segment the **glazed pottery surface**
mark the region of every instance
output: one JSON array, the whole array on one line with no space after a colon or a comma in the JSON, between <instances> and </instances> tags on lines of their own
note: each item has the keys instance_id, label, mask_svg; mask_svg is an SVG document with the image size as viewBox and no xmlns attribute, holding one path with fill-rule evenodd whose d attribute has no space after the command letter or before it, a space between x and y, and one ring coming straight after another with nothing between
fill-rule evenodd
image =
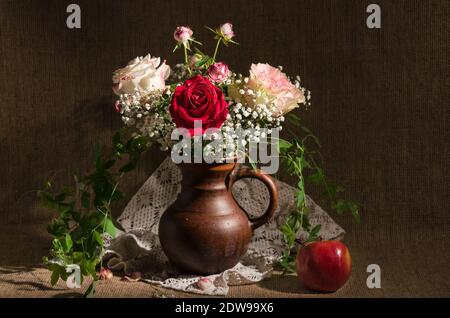
<instances>
[{"instance_id":1,"label":"glazed pottery surface","mask_svg":"<svg viewBox=\"0 0 450 318\"><path fill-rule=\"evenodd\" d=\"M183 176L181 193L177 199L162 216L159 225L159 236L162 247L170 262L184 273L209 274L219 273L236 265L245 253L252 236L252 231L270 220L278 204L278 194L273 180L267 175L260 171L247 168L234 163L212 164L200 163L180 164ZM258 218L250 219L233 197L231 191L233 183L242 178L258 178L269 188L270 202L266 211Z\"/></svg>"}]
</instances>

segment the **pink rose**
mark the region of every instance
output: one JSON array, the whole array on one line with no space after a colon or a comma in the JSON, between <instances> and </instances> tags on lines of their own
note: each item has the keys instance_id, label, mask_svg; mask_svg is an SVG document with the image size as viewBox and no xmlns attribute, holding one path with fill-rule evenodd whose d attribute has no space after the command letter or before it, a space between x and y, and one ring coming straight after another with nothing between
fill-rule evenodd
<instances>
[{"instance_id":1,"label":"pink rose","mask_svg":"<svg viewBox=\"0 0 450 318\"><path fill-rule=\"evenodd\" d=\"M219 83L224 81L225 80L230 76L230 72L228 67L225 63L221 62L217 62L211 65L210 65L207 71L209 77L211 81Z\"/></svg>"},{"instance_id":2,"label":"pink rose","mask_svg":"<svg viewBox=\"0 0 450 318\"><path fill-rule=\"evenodd\" d=\"M274 116L281 116L289 112L305 101L304 92L291 83L285 74L279 69L266 64L259 63L251 65L250 76L247 87L255 91L260 91L262 94L262 98L269 98L274 103L274 109L272 109Z\"/></svg>"},{"instance_id":3,"label":"pink rose","mask_svg":"<svg viewBox=\"0 0 450 318\"><path fill-rule=\"evenodd\" d=\"M170 67L163 62L162 64L160 58L153 57L149 54L144 57L138 57L128 63L128 65L115 71L112 78L113 84L112 88L115 94L119 95L124 94L133 94L137 90L143 96L155 90L163 90L165 87L165 81L168 77L170 73Z\"/></svg>"},{"instance_id":4,"label":"pink rose","mask_svg":"<svg viewBox=\"0 0 450 318\"><path fill-rule=\"evenodd\" d=\"M193 34L193 32L189 27L183 26L178 26L174 32L174 38L178 43L182 43L186 44L191 38Z\"/></svg>"},{"instance_id":5,"label":"pink rose","mask_svg":"<svg viewBox=\"0 0 450 318\"><path fill-rule=\"evenodd\" d=\"M230 23L226 23L220 26L220 31L221 33L225 38L229 40L233 38L235 35L233 29L233 25Z\"/></svg>"}]
</instances>

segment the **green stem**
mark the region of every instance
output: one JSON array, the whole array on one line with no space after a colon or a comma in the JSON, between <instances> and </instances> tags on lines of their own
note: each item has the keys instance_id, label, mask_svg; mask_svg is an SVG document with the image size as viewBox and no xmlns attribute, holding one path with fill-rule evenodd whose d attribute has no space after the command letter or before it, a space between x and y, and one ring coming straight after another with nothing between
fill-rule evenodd
<instances>
[{"instance_id":1,"label":"green stem","mask_svg":"<svg viewBox=\"0 0 450 318\"><path fill-rule=\"evenodd\" d=\"M333 203L335 198L333 196L330 190L330 188L327 181L326 180L324 175L322 179L323 185L331 203ZM320 168L313 156L310 153L309 155L309 159L313 166L316 171L318 171Z\"/></svg>"},{"instance_id":2,"label":"green stem","mask_svg":"<svg viewBox=\"0 0 450 318\"><path fill-rule=\"evenodd\" d=\"M218 50L219 46L222 40L222 38L219 38L215 48L214 54L212 59L213 61L214 63L218 52Z\"/></svg>"},{"instance_id":3,"label":"green stem","mask_svg":"<svg viewBox=\"0 0 450 318\"><path fill-rule=\"evenodd\" d=\"M184 50L185 64L187 69L190 75L191 73L192 75L192 72L190 68L188 58L187 49L186 45L183 44Z\"/></svg>"},{"instance_id":4,"label":"green stem","mask_svg":"<svg viewBox=\"0 0 450 318\"><path fill-rule=\"evenodd\" d=\"M122 172L119 177L112 191L108 201L106 205L108 208L108 210L106 211L104 219L103 224L102 234L104 234L106 230L106 223L108 216L109 209L113 196L116 191L122 177L124 173ZM102 250L100 262L100 271L103 266L103 251L104 247L102 243Z\"/></svg>"}]
</instances>

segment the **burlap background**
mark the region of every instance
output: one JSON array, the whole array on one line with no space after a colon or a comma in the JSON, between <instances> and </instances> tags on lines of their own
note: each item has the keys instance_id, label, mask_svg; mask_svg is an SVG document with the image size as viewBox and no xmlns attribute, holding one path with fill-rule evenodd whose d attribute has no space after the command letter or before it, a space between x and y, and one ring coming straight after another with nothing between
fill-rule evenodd
<instances>
[{"instance_id":1,"label":"burlap background","mask_svg":"<svg viewBox=\"0 0 450 318\"><path fill-rule=\"evenodd\" d=\"M313 92L313 107L299 114L321 140L328 176L346 185L348 195L362 203L362 224L357 225L347 216L335 218L348 232L347 241L354 256L355 266L353 282L342 295L369 296L450 295L448 264L448 243L450 226L449 185L450 130L449 117L450 1L377 1L382 10L382 29L372 31L365 26L366 6L374 1L342 0L270 1L12 1L1 0L0 5L0 222L2 230L1 267L38 265L48 241L41 228L51 215L36 206L33 190L38 189L46 178L55 175L55 185L70 183L72 175L88 170L91 164L92 147L96 141L108 142L113 130L120 126L120 120L111 107L110 74L134 56L149 53L167 58L169 64L181 59L180 53L170 54L173 48L172 31L176 25L189 24L208 50L214 46L204 25L215 26L229 19L235 26L240 46L220 51L220 57L238 71L246 72L250 63L258 61L284 66L289 74L301 74L305 85ZM145 156L143 166L126 179L125 190L132 194L164 157L156 149ZM382 292L365 288L365 267L372 262L381 265L384 275ZM82 30L66 29L66 5L77 2L82 8ZM290 280L285 292L298 295L294 281ZM14 285L15 280L4 274L3 280ZM269 295L276 295L276 288L266 287ZM7 295L14 295L18 289L13 287ZM253 290L245 291L243 295L255 295ZM319 194L313 189L311 194L316 200ZM11 243L18 248L11 251ZM122 206L116 206L116 215Z\"/></svg>"}]
</instances>

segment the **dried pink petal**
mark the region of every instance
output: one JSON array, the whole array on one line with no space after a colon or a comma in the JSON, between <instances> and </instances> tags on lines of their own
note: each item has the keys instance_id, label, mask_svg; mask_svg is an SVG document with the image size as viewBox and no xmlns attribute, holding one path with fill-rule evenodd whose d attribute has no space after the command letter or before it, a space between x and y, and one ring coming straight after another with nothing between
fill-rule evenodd
<instances>
[{"instance_id":1,"label":"dried pink petal","mask_svg":"<svg viewBox=\"0 0 450 318\"><path fill-rule=\"evenodd\" d=\"M102 280L107 280L113 278L113 274L111 270L107 268L103 267L100 270L99 275L99 279Z\"/></svg>"}]
</instances>

